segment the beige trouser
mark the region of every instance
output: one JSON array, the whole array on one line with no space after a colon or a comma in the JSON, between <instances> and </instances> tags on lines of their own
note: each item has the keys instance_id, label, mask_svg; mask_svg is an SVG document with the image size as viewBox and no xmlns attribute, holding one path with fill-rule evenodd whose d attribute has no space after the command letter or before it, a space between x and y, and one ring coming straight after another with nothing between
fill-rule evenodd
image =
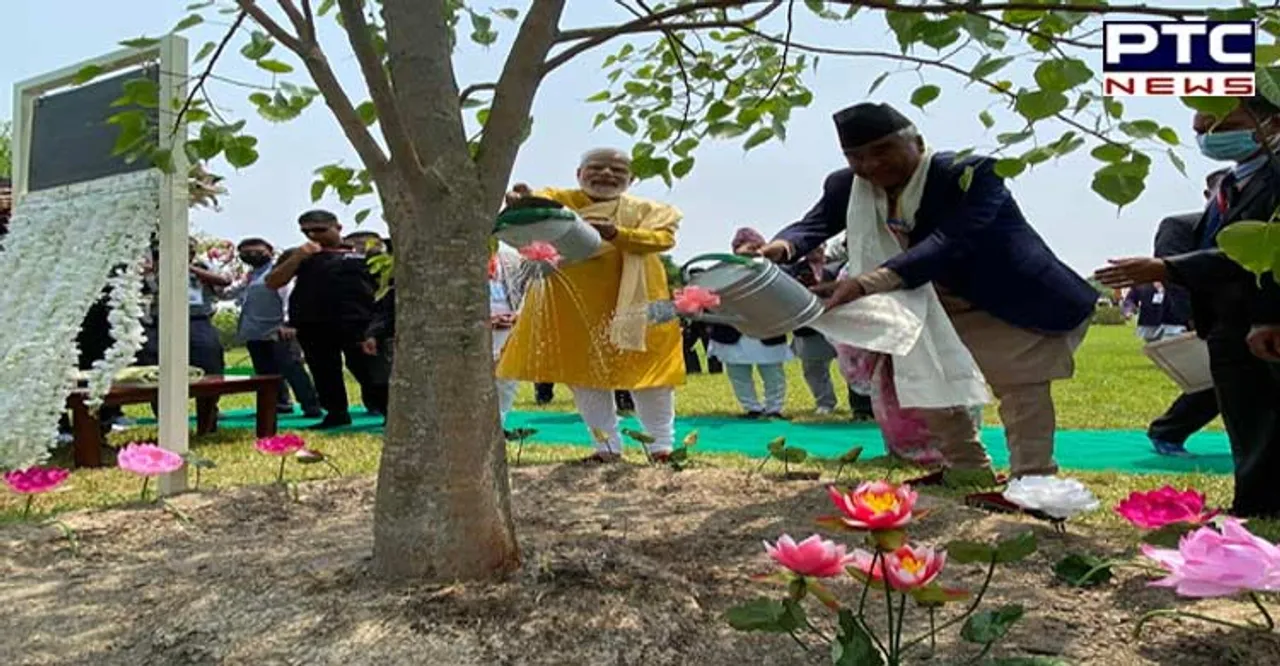
<instances>
[{"instance_id":1,"label":"beige trouser","mask_svg":"<svg viewBox=\"0 0 1280 666\"><path fill-rule=\"evenodd\" d=\"M1053 456L1056 415L1051 389L1051 381L1073 377L1074 371L1074 354L1088 330L1089 321L1066 334L1047 334L1015 327L971 305L935 284L938 295L962 341L972 354L999 402L999 413L1005 429L1013 476L1052 475L1059 470ZM938 440L947 465L958 470L990 470L991 461L980 439L980 425L966 406L942 409L921 410L929 429ZM888 269L880 268L855 278L868 294L892 291L903 286L900 277Z\"/></svg>"}]
</instances>

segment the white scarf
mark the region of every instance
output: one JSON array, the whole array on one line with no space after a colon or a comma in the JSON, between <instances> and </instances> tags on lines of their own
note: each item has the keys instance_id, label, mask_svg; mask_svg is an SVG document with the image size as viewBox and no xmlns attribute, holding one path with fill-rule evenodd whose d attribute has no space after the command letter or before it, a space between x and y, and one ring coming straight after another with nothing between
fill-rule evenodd
<instances>
[{"instance_id":1,"label":"white scarf","mask_svg":"<svg viewBox=\"0 0 1280 666\"><path fill-rule=\"evenodd\" d=\"M971 354L961 341L931 283L917 288L867 296L829 311L810 325L832 341L892 356L895 386L900 404L904 408L925 408L966 407L986 404L990 399L984 378ZM887 225L888 201L885 191L862 178L854 178L848 211L846 239L848 258L845 270L850 277L875 269L902 252L902 247ZM899 217L908 229L913 228L924 190L932 153L927 150L899 198Z\"/></svg>"}]
</instances>

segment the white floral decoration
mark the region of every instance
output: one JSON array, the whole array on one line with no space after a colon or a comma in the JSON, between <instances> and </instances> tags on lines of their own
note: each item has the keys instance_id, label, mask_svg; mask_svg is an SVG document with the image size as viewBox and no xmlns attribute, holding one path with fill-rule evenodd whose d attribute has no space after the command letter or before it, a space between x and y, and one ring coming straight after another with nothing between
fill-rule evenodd
<instances>
[{"instance_id":1,"label":"white floral decoration","mask_svg":"<svg viewBox=\"0 0 1280 666\"><path fill-rule=\"evenodd\" d=\"M1100 505L1098 498L1079 480L1072 478L1060 478L1052 476L1027 476L1010 481L1003 495L1005 499L1025 509L1039 511L1057 520L1067 520L1081 513L1096 510Z\"/></svg>"},{"instance_id":2,"label":"white floral decoration","mask_svg":"<svg viewBox=\"0 0 1280 666\"><path fill-rule=\"evenodd\" d=\"M17 469L44 462L57 438L57 426L67 398L76 385L79 350L76 341L82 321L92 304L100 297L112 268L125 263L130 269L111 278L109 319L115 340L102 361L90 372L91 398L104 394L116 369L131 362L141 344L141 281L136 268L144 257L157 224L161 174L150 169L31 192L17 201L0 256L0 274L5 276L0 293L0 418L0 468Z\"/></svg>"}]
</instances>

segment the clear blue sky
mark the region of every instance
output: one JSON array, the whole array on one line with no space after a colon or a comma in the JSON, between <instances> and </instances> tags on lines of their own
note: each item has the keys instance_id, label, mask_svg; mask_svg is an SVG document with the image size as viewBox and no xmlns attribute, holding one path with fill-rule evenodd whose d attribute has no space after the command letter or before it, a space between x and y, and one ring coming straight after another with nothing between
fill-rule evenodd
<instances>
[{"instance_id":1,"label":"clear blue sky","mask_svg":"<svg viewBox=\"0 0 1280 666\"><path fill-rule=\"evenodd\" d=\"M641 184L635 192L674 203L686 212L676 257L724 249L737 225L752 225L769 235L805 212L818 195L824 174L842 164L829 116L834 110L865 99L869 84L887 66L883 60L843 60L828 56L808 79L816 98L810 108L793 114L786 143L772 143L745 154L734 144L710 142L701 147L693 174L669 190L661 182ZM1096 163L1084 149L1065 159L1040 165L1010 183L1030 221L1070 265L1086 273L1114 255L1149 254L1154 226L1163 215L1200 208L1202 175L1216 166L1197 155L1189 128L1191 115L1176 99L1135 99L1125 101L1132 117L1148 117L1175 128L1184 142L1178 151L1188 164L1189 180L1159 157L1143 198L1120 213L1088 189ZM231 191L220 213L197 213L193 221L202 230L223 237L265 236L282 246L299 242L294 221L299 212L312 206L308 192L314 166L336 161L357 162L325 106L318 102L301 118L286 124L268 124L253 113L243 89L215 81L210 90L220 106L246 119L261 141L262 160L240 173L216 163ZM0 118L9 115L13 82L111 51L121 39L163 33L184 16L188 0L72 0L10 1L5 6L6 37L0 41ZM579 154L601 144L629 147L629 139L607 124L592 131L591 120L600 107L583 100L606 85L599 66L609 49L591 52L556 72L543 86L536 101L534 134L519 156L514 178L535 185L570 185ZM925 72L926 79L943 87L943 95L923 112L906 102L921 78L913 71L893 75L875 92L875 100L893 103L915 120L934 148L992 147L994 140L975 116L996 101L988 92L961 86L958 78L946 72ZM822 24L805 16L797 25L796 39L815 44L888 50L897 49L881 17L872 14L847 25ZM455 58L460 84L492 80L507 49L505 40L489 50L467 47ZM610 22L623 15L617 7L602 0L570 0L565 25L580 26ZM336 70L359 100L364 89L342 35L333 28L323 34ZM234 53L216 71L231 78L267 85L271 76L248 65ZM225 28L208 24L187 32L193 54L205 40L216 39ZM991 106L999 121L996 132L1020 129L1014 115ZM1001 73L1021 81L1030 80L1029 58ZM1066 128L1046 122L1039 136L1053 140ZM323 201L341 215L354 214L336 201ZM385 230L375 215L364 226ZM514 0L492 6L522 6Z\"/></svg>"}]
</instances>

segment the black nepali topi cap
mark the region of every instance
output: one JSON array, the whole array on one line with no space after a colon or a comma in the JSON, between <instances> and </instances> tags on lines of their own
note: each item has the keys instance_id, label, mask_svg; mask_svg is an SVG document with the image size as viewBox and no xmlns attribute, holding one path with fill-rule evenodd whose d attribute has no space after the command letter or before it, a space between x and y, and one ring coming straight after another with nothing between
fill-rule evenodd
<instances>
[{"instance_id":1,"label":"black nepali topi cap","mask_svg":"<svg viewBox=\"0 0 1280 666\"><path fill-rule=\"evenodd\" d=\"M842 149L849 150L861 147L905 128L912 126L912 122L888 104L864 102L846 108L836 112L833 116Z\"/></svg>"}]
</instances>

